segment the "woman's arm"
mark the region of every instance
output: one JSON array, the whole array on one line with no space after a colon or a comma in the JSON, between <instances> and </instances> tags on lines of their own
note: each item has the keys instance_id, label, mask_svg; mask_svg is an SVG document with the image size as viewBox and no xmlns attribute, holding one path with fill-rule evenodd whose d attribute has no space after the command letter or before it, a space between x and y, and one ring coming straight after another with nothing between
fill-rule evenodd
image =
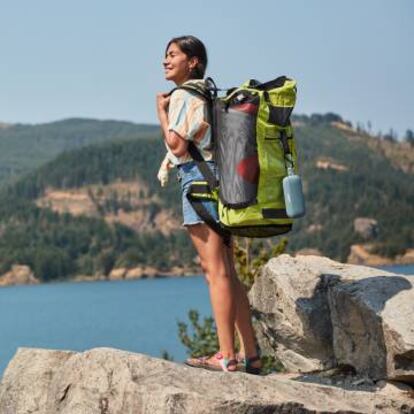
<instances>
[{"instance_id":1,"label":"woman's arm","mask_svg":"<svg viewBox=\"0 0 414 414\"><path fill-rule=\"evenodd\" d=\"M157 112L164 138L168 147L169 147L172 153L177 157L181 157L187 153L188 143L187 141L174 131L168 131L168 106L170 97L163 93L159 93L157 96Z\"/></svg>"}]
</instances>

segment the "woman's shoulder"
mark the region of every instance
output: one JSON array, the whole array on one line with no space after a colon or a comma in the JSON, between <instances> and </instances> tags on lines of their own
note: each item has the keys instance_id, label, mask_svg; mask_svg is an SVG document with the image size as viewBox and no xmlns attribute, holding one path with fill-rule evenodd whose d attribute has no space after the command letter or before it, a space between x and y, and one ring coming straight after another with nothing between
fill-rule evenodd
<instances>
[{"instance_id":1,"label":"woman's shoulder","mask_svg":"<svg viewBox=\"0 0 414 414\"><path fill-rule=\"evenodd\" d=\"M186 82L182 85L183 87L179 87L175 90L173 92L171 96L171 100L178 101L185 101L189 103L196 104L204 104L205 100L201 97L194 90L194 92L189 88L196 88L202 91L205 87L205 81L201 79L199 80L191 80Z\"/></svg>"},{"instance_id":2,"label":"woman's shoulder","mask_svg":"<svg viewBox=\"0 0 414 414\"><path fill-rule=\"evenodd\" d=\"M205 101L200 97L186 90L179 89L175 91L171 94L170 104L170 108L181 108L183 107L196 109L201 107L205 105Z\"/></svg>"}]
</instances>

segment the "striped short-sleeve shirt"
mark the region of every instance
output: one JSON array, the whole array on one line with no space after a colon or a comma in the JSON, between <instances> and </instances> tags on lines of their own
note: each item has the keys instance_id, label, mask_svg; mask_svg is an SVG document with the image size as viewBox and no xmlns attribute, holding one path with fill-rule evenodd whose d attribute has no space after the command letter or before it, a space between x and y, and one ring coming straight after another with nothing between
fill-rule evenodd
<instances>
[{"instance_id":1,"label":"striped short-sleeve shirt","mask_svg":"<svg viewBox=\"0 0 414 414\"><path fill-rule=\"evenodd\" d=\"M169 106L168 115L169 124L168 129L174 131L184 139L189 141L193 141L206 161L212 159L211 142L212 137L211 132L211 126L208 121L208 110L206 102L200 97L186 90L178 89L172 93ZM175 165L182 164L189 161L192 161L192 157L188 153L181 157L176 157L170 152L170 157ZM204 80L190 81L184 82L184 86L188 82L202 82L204 86Z\"/></svg>"}]
</instances>

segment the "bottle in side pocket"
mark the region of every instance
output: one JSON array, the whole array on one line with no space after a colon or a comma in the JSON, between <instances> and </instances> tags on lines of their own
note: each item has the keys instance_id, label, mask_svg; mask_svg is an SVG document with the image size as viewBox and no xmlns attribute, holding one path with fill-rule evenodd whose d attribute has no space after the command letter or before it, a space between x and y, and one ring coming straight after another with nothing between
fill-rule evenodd
<instances>
[{"instance_id":1,"label":"bottle in side pocket","mask_svg":"<svg viewBox=\"0 0 414 414\"><path fill-rule=\"evenodd\" d=\"M288 168L288 175L284 178L282 182L287 214L289 218L297 218L305 216L305 202L302 188L302 184L300 176L296 175L292 168Z\"/></svg>"}]
</instances>

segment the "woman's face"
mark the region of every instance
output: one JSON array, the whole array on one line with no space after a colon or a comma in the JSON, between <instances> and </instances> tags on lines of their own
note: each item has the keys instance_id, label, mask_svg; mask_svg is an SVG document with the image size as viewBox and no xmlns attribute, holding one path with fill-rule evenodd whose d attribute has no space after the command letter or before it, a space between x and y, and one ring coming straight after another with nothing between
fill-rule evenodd
<instances>
[{"instance_id":1,"label":"woman's face","mask_svg":"<svg viewBox=\"0 0 414 414\"><path fill-rule=\"evenodd\" d=\"M179 46L175 43L171 43L167 50L165 58L163 64L165 71L165 79L175 82L178 86L190 78L190 73L197 63L197 58L194 57L189 59L187 55L180 50Z\"/></svg>"}]
</instances>

